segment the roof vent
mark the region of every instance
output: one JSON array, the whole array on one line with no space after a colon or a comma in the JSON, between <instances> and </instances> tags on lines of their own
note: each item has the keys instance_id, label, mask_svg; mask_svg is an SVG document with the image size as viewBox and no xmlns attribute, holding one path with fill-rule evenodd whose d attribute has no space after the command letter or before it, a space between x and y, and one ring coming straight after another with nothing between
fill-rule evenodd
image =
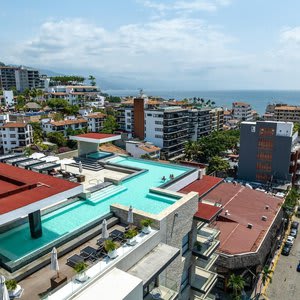
<instances>
[{"instance_id":1,"label":"roof vent","mask_svg":"<svg viewBox=\"0 0 300 300\"><path fill-rule=\"evenodd\" d=\"M225 215L229 215L229 211L227 209L225 212Z\"/></svg>"},{"instance_id":2,"label":"roof vent","mask_svg":"<svg viewBox=\"0 0 300 300\"><path fill-rule=\"evenodd\" d=\"M265 208L267 211L269 209L269 205L266 205Z\"/></svg>"},{"instance_id":3,"label":"roof vent","mask_svg":"<svg viewBox=\"0 0 300 300\"><path fill-rule=\"evenodd\" d=\"M262 220L265 221L267 220L267 217L266 216L262 216Z\"/></svg>"},{"instance_id":4,"label":"roof vent","mask_svg":"<svg viewBox=\"0 0 300 300\"><path fill-rule=\"evenodd\" d=\"M253 225L254 224L248 223L247 228L252 229Z\"/></svg>"}]
</instances>

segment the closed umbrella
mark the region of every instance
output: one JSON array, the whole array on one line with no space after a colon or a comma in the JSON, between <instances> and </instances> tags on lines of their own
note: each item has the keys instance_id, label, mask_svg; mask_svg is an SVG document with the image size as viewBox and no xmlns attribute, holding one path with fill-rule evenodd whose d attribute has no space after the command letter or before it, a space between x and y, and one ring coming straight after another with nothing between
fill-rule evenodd
<instances>
[{"instance_id":1,"label":"closed umbrella","mask_svg":"<svg viewBox=\"0 0 300 300\"><path fill-rule=\"evenodd\" d=\"M0 300L8 300L10 299L7 288L5 282L5 277L1 275L0 278Z\"/></svg>"},{"instance_id":2,"label":"closed umbrella","mask_svg":"<svg viewBox=\"0 0 300 300\"><path fill-rule=\"evenodd\" d=\"M128 213L127 221L130 225L133 224L133 209L131 205L130 206Z\"/></svg>"},{"instance_id":3,"label":"closed umbrella","mask_svg":"<svg viewBox=\"0 0 300 300\"><path fill-rule=\"evenodd\" d=\"M36 152L31 155L29 157L33 159L40 159L46 156L42 153Z\"/></svg>"},{"instance_id":4,"label":"closed umbrella","mask_svg":"<svg viewBox=\"0 0 300 300\"><path fill-rule=\"evenodd\" d=\"M103 239L107 239L109 236L108 230L107 227L107 222L105 218L102 223L102 237Z\"/></svg>"},{"instance_id":5,"label":"closed umbrella","mask_svg":"<svg viewBox=\"0 0 300 300\"><path fill-rule=\"evenodd\" d=\"M57 273L57 277L59 277L59 267L57 255L57 251L55 247L53 247L51 254L51 260L50 269L56 271Z\"/></svg>"},{"instance_id":6,"label":"closed umbrella","mask_svg":"<svg viewBox=\"0 0 300 300\"><path fill-rule=\"evenodd\" d=\"M83 168L82 163L80 160L78 165L79 169L79 173L81 174L83 172Z\"/></svg>"}]
</instances>

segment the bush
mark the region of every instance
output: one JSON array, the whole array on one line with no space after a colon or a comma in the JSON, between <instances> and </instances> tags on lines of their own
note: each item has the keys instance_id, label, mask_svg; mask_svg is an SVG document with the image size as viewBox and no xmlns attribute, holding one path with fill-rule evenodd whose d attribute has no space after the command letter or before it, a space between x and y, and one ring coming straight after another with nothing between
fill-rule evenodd
<instances>
[{"instance_id":1,"label":"bush","mask_svg":"<svg viewBox=\"0 0 300 300\"><path fill-rule=\"evenodd\" d=\"M130 239L131 239L136 236L138 232L137 231L136 229L129 229L125 234L125 238Z\"/></svg>"},{"instance_id":2,"label":"bush","mask_svg":"<svg viewBox=\"0 0 300 300\"><path fill-rule=\"evenodd\" d=\"M117 249L117 243L113 242L115 241L110 240L106 240L104 244L104 247L107 252L113 251Z\"/></svg>"},{"instance_id":3,"label":"bush","mask_svg":"<svg viewBox=\"0 0 300 300\"><path fill-rule=\"evenodd\" d=\"M16 289L17 287L17 281L13 279L9 279L11 280L7 280L5 283L8 290L8 291L12 291Z\"/></svg>"},{"instance_id":4,"label":"bush","mask_svg":"<svg viewBox=\"0 0 300 300\"><path fill-rule=\"evenodd\" d=\"M58 153L63 153L71 151L71 150L73 150L68 147L61 147L58 149Z\"/></svg>"},{"instance_id":5,"label":"bush","mask_svg":"<svg viewBox=\"0 0 300 300\"><path fill-rule=\"evenodd\" d=\"M152 226L150 225L154 222L152 220L148 219L144 219L143 220L142 219L140 223L141 225L141 226L145 227Z\"/></svg>"},{"instance_id":6,"label":"bush","mask_svg":"<svg viewBox=\"0 0 300 300\"><path fill-rule=\"evenodd\" d=\"M76 272L77 273L81 273L87 269L88 265L84 262L79 262L75 265L74 269Z\"/></svg>"}]
</instances>

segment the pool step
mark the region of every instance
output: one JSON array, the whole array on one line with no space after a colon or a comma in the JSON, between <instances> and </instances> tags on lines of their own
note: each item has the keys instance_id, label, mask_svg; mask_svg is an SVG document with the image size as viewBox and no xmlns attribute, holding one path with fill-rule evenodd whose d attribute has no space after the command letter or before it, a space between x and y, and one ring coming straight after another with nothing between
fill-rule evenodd
<instances>
[{"instance_id":1,"label":"pool step","mask_svg":"<svg viewBox=\"0 0 300 300\"><path fill-rule=\"evenodd\" d=\"M95 204L100 202L117 193L127 190L127 188L121 185L120 186L112 185L108 187L95 192L91 194L91 197L86 201L89 201Z\"/></svg>"},{"instance_id":2,"label":"pool step","mask_svg":"<svg viewBox=\"0 0 300 300\"><path fill-rule=\"evenodd\" d=\"M95 161L90 161L86 159L82 160L84 161L81 161L83 169L85 169L95 171L99 171L103 169L103 167ZM79 168L79 159L77 162L71 164L69 165L75 167Z\"/></svg>"}]
</instances>

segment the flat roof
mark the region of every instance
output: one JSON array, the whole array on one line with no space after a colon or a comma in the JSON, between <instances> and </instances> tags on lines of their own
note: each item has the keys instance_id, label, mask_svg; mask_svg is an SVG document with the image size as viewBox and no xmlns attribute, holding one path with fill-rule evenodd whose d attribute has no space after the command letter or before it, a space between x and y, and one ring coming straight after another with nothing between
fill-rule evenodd
<instances>
[{"instance_id":1,"label":"flat roof","mask_svg":"<svg viewBox=\"0 0 300 300\"><path fill-rule=\"evenodd\" d=\"M77 195L83 191L83 186L77 183L76 183L31 171L20 168L2 163L0 163L0 217L0 225L24 216L30 213L61 201L67 198Z\"/></svg>"},{"instance_id":2,"label":"flat roof","mask_svg":"<svg viewBox=\"0 0 300 300\"><path fill-rule=\"evenodd\" d=\"M198 193L200 198L202 197L212 189L223 181L223 178L214 177L214 176L205 175L201 178L203 179L198 179L188 185L179 191L179 192L183 193L196 192Z\"/></svg>"},{"instance_id":3,"label":"flat roof","mask_svg":"<svg viewBox=\"0 0 300 300\"><path fill-rule=\"evenodd\" d=\"M78 300L91 299L89 300L98 299L112 299L116 300L129 299L142 299L143 295L142 280L131 275L119 269L115 268L108 273L92 284L85 287L83 291L79 295L74 297L74 300ZM134 291L136 292L131 296L135 298L130 298L130 294Z\"/></svg>"},{"instance_id":4,"label":"flat roof","mask_svg":"<svg viewBox=\"0 0 300 300\"><path fill-rule=\"evenodd\" d=\"M254 190L239 184L229 183L222 183L215 188L202 198L203 201L214 203L218 202L223 208L222 212L219 214L218 219L213 225L220 230L220 244L219 251L231 255L257 251L269 230L283 203L284 199L273 196L264 192ZM252 229L248 228L248 224L252 224ZM261 218L264 216L267 217L265 221Z\"/></svg>"},{"instance_id":5,"label":"flat roof","mask_svg":"<svg viewBox=\"0 0 300 300\"><path fill-rule=\"evenodd\" d=\"M221 207L204 203L200 202L198 204L198 211L195 213L194 218L204 222L209 223L219 214L221 213L222 209Z\"/></svg>"},{"instance_id":6,"label":"flat roof","mask_svg":"<svg viewBox=\"0 0 300 300\"><path fill-rule=\"evenodd\" d=\"M119 140L121 139L121 135L114 134L96 133L85 133L87 134L82 134L74 136L70 136L69 138L73 140L85 142L96 143L100 144L101 143L111 142L112 141Z\"/></svg>"}]
</instances>

